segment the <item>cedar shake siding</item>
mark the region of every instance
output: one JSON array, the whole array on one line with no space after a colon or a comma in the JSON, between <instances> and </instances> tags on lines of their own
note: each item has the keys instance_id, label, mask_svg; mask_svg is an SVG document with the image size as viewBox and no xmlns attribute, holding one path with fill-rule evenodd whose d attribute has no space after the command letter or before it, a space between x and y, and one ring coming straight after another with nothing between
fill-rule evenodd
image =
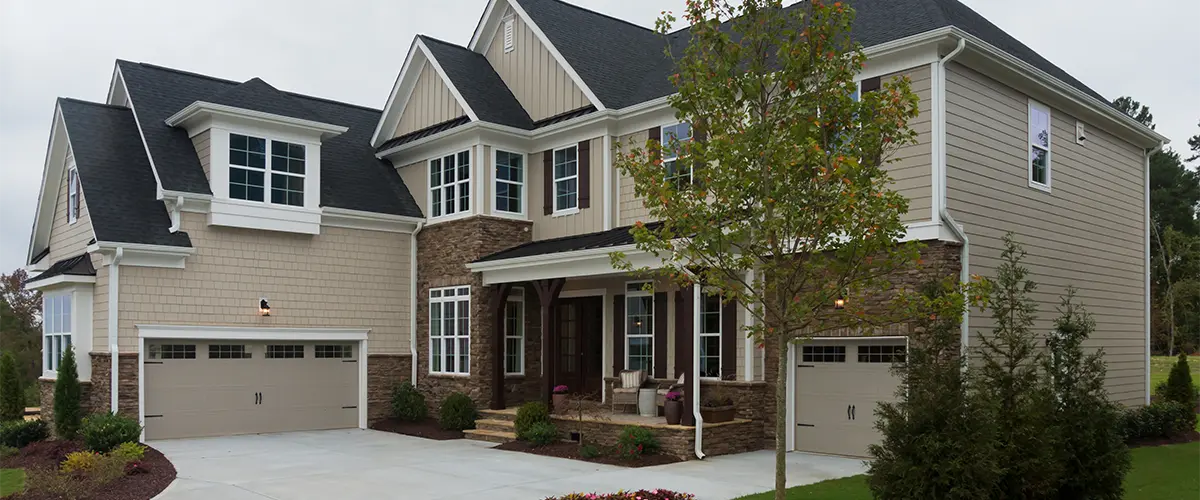
<instances>
[{"instance_id":1,"label":"cedar shake siding","mask_svg":"<svg viewBox=\"0 0 1200 500\"><path fill-rule=\"evenodd\" d=\"M949 211L964 227L970 240L970 273L994 277L1003 246L1002 236L1012 230L1029 255L1023 263L1031 270L1031 279L1040 285L1032 295L1039 308L1036 330L1050 331L1061 296L1069 284L1078 289L1078 300L1096 317L1096 330L1086 347L1105 349L1108 366L1107 389L1112 399L1127 404L1141 404L1145 397L1145 286L1144 160L1142 150L1088 123L1086 145L1078 145L1074 138L1076 118L1051 107L1051 193L1029 187L1028 96L968 68L956 64L949 67L946 77L947 121L947 202ZM979 346L979 332L990 332L993 325L987 312L970 312L971 346Z\"/></svg>"},{"instance_id":2,"label":"cedar shake siding","mask_svg":"<svg viewBox=\"0 0 1200 500\"><path fill-rule=\"evenodd\" d=\"M430 63L426 62L422 65L421 71L411 95L408 99L393 137L399 136L463 116L465 113L444 81Z\"/></svg>"},{"instance_id":3,"label":"cedar shake siding","mask_svg":"<svg viewBox=\"0 0 1200 500\"><path fill-rule=\"evenodd\" d=\"M591 103L562 67L520 17L515 15L511 17L513 25L513 49L506 53L504 49L504 22L500 24L484 55L519 102L525 109L532 120L536 121L587 106ZM511 7L507 7L511 16Z\"/></svg>"},{"instance_id":4,"label":"cedar shake siding","mask_svg":"<svg viewBox=\"0 0 1200 500\"><path fill-rule=\"evenodd\" d=\"M211 128L192 137L192 141L196 149L197 154L206 177L211 180Z\"/></svg>"},{"instance_id":5,"label":"cedar shake siding","mask_svg":"<svg viewBox=\"0 0 1200 500\"><path fill-rule=\"evenodd\" d=\"M82 183L79 191L80 201L79 213L75 223L71 224L69 220L68 208L69 190L68 184L69 174L68 168L63 168L61 178L58 182L57 197L54 210L54 215L49 240L49 254L42 260L48 264L52 264L61 260L70 258L85 252L87 246L94 236L90 217L83 191ZM65 165L72 165L71 153L68 149Z\"/></svg>"}]
</instances>

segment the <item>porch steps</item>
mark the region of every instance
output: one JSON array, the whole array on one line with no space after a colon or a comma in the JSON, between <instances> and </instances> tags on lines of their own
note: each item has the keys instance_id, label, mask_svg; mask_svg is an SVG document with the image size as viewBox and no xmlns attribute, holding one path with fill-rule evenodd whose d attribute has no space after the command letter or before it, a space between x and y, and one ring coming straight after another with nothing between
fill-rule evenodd
<instances>
[{"instance_id":1,"label":"porch steps","mask_svg":"<svg viewBox=\"0 0 1200 500\"><path fill-rule=\"evenodd\" d=\"M488 418L484 418L475 421L477 431L478 430L484 430L500 432L515 433L515 422L510 420L505 420Z\"/></svg>"},{"instance_id":2,"label":"porch steps","mask_svg":"<svg viewBox=\"0 0 1200 500\"><path fill-rule=\"evenodd\" d=\"M516 441L515 426L515 410L480 410L480 419L476 420L476 429L464 431L465 438L483 441L501 443Z\"/></svg>"},{"instance_id":3,"label":"porch steps","mask_svg":"<svg viewBox=\"0 0 1200 500\"><path fill-rule=\"evenodd\" d=\"M514 432L507 432L482 429L476 429L464 430L464 435L466 439L497 443L504 443L516 441L516 436Z\"/></svg>"}]
</instances>

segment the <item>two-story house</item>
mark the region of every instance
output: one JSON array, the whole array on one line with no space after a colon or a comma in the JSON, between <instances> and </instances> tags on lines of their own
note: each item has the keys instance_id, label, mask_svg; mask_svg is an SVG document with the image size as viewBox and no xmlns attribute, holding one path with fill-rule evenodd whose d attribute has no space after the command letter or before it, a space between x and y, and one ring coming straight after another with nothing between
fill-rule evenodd
<instances>
[{"instance_id":1,"label":"two-story house","mask_svg":"<svg viewBox=\"0 0 1200 500\"><path fill-rule=\"evenodd\" d=\"M788 357L787 444L796 450L861 456L876 438L872 418L846 410L893 399L898 384L888 368L904 359L904 335L820 337L783 353L761 348L741 332L749 318L742 305L722 302L697 288L646 287L643 279L614 270L608 253L619 249L641 264L656 260L634 249L628 227L649 217L630 181L612 166L621 145L691 135L669 106L671 62L662 49L681 51L689 41L687 28L666 35L557 0L490 0L466 47L418 35L413 41L382 111L281 91L258 79L239 83L146 64L117 61L106 103L58 100L29 255L30 286L45 293L44 400L63 350L75 347L91 410L115 410L139 417L149 439L365 426L387 415L390 390L410 379L435 408L451 390L495 410L546 397L554 384L608 400L619 371L640 370L662 385L682 379L690 401L719 385L734 396L740 417L737 438L756 448L773 439L775 360ZM1072 284L1095 315L1098 329L1089 346L1107 351L1110 396L1127 405L1148 400L1147 158L1166 139L1110 107L1104 98L956 0L852 0L858 16L852 31L870 58L859 76L864 93L895 76L908 76L921 100L917 142L900 150L889 168L898 190L910 199L906 239L926 242L922 260L952 274L994 274L1004 232L1013 231L1025 243L1042 313L1037 326L1048 331L1059 293ZM963 323L963 343L991 327L987 316L973 311ZM705 424L686 420L697 455L704 450Z\"/></svg>"}]
</instances>

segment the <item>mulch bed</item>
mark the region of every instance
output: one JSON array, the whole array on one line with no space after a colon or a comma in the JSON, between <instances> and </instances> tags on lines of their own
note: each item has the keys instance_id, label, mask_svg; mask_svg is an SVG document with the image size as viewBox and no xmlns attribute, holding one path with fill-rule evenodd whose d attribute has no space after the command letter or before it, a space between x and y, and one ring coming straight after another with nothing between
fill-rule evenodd
<instances>
[{"instance_id":1,"label":"mulch bed","mask_svg":"<svg viewBox=\"0 0 1200 500\"><path fill-rule=\"evenodd\" d=\"M1128 443L1130 448L1147 447L1175 444L1180 444L1200 441L1200 432L1194 430L1169 438L1156 438L1135 440Z\"/></svg>"},{"instance_id":2,"label":"mulch bed","mask_svg":"<svg viewBox=\"0 0 1200 500\"><path fill-rule=\"evenodd\" d=\"M371 429L436 440L464 439L464 432L458 431L441 429L437 420L430 418L417 422L410 422L402 421L392 418L377 422L370 426Z\"/></svg>"},{"instance_id":3,"label":"mulch bed","mask_svg":"<svg viewBox=\"0 0 1200 500\"><path fill-rule=\"evenodd\" d=\"M544 456L577 460L595 463L637 468L675 463L683 461L678 458L666 455L644 455L639 458L631 459L615 456L609 452L593 458L586 458L580 455L580 444L572 442L560 442L542 446L534 446L524 441L514 441L497 445L495 449L521 452Z\"/></svg>"},{"instance_id":4,"label":"mulch bed","mask_svg":"<svg viewBox=\"0 0 1200 500\"><path fill-rule=\"evenodd\" d=\"M148 500L158 495L176 478L176 470L169 460L154 448L148 446L143 459L139 461L145 473L133 475L127 475L95 488L82 500ZM68 453L83 450L82 443L74 441L60 441L54 440L33 443L21 449L19 454L0 460L0 468L18 468L27 470L27 486L28 488L28 471L40 469L49 470L56 469ZM59 497L37 492L28 491L12 498L23 500L57 500Z\"/></svg>"}]
</instances>

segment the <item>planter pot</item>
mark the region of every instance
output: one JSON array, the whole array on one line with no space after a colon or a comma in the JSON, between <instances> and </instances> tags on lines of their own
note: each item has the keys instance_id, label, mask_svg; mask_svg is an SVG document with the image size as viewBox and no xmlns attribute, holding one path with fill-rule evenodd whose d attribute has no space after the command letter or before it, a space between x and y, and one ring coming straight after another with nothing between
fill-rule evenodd
<instances>
[{"instance_id":1,"label":"planter pot","mask_svg":"<svg viewBox=\"0 0 1200 500\"><path fill-rule=\"evenodd\" d=\"M681 423L683 410L683 405L681 401L665 401L664 406L667 425L678 425Z\"/></svg>"},{"instance_id":2,"label":"planter pot","mask_svg":"<svg viewBox=\"0 0 1200 500\"><path fill-rule=\"evenodd\" d=\"M568 394L559 394L555 393L557 394L552 394L552 411L556 413L563 412L567 410L567 402Z\"/></svg>"},{"instance_id":3,"label":"planter pot","mask_svg":"<svg viewBox=\"0 0 1200 500\"><path fill-rule=\"evenodd\" d=\"M700 413L705 423L719 423L732 421L736 415L736 407L732 405L728 406L716 407L700 407Z\"/></svg>"}]
</instances>

